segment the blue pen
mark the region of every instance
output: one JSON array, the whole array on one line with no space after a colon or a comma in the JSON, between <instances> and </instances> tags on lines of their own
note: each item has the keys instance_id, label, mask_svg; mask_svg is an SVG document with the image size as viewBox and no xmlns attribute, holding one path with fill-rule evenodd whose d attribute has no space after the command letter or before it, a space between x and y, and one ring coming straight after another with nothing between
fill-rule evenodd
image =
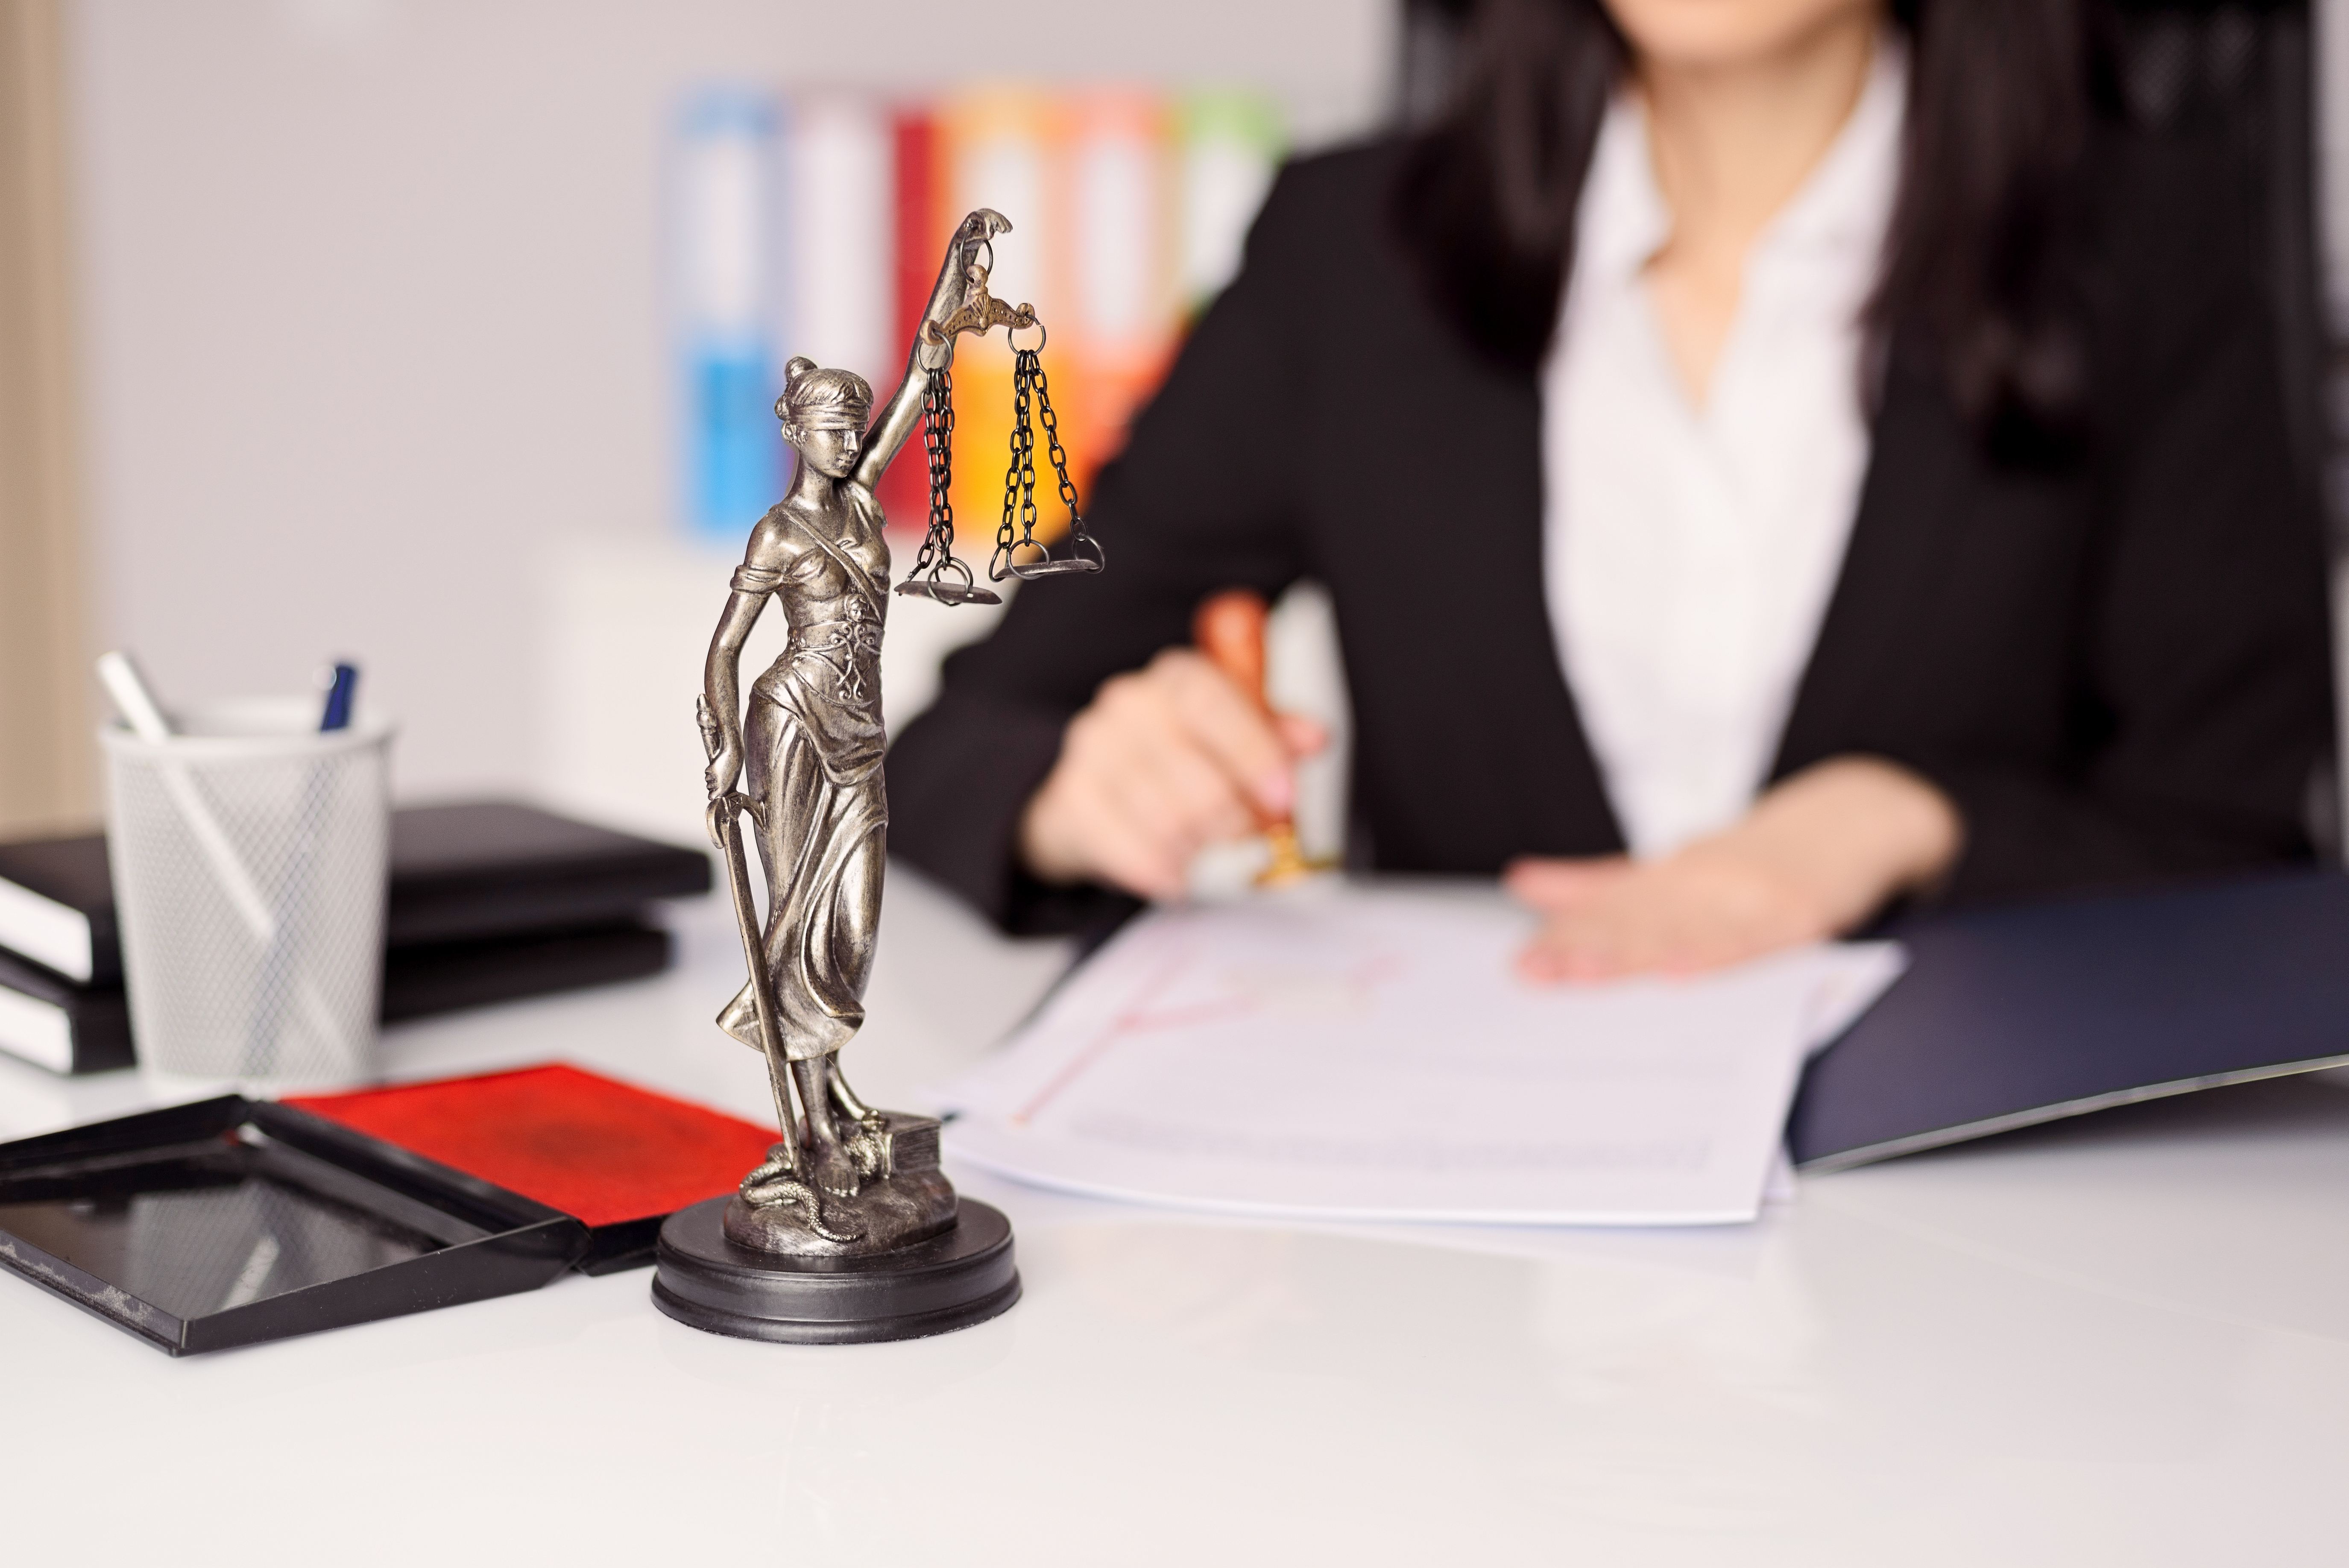
<instances>
[{"instance_id":1,"label":"blue pen","mask_svg":"<svg viewBox=\"0 0 2349 1568\"><path fill-rule=\"evenodd\" d=\"M266 1078L285 1068L278 1050L297 980L298 944L305 939L319 847L316 827L326 808L336 774L328 763L314 763L304 782L297 833L275 893L274 929L263 954L244 1056L246 1076ZM353 663L336 661L325 700L319 732L337 732L349 726L358 670Z\"/></svg>"},{"instance_id":2,"label":"blue pen","mask_svg":"<svg viewBox=\"0 0 2349 1568\"><path fill-rule=\"evenodd\" d=\"M350 722L355 691L358 674L357 667L349 662L338 661L333 666L332 681L326 697L324 711L319 728L322 732L337 731L347 727Z\"/></svg>"}]
</instances>

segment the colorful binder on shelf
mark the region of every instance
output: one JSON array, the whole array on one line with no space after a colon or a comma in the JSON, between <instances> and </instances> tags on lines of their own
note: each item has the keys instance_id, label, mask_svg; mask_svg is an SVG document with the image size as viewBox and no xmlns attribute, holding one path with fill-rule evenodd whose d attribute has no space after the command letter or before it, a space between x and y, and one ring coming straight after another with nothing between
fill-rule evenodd
<instances>
[{"instance_id":1,"label":"colorful binder on shelf","mask_svg":"<svg viewBox=\"0 0 2349 1568\"><path fill-rule=\"evenodd\" d=\"M1068 206L1064 168L1065 116L1060 100L1041 92L1004 87L949 97L937 109L936 143L941 205L935 207L927 251L932 275L955 223L976 207L993 207L1012 220L1015 231L997 244L989 292L1009 304L1033 303L1049 327L1067 313L1057 303L1067 296ZM983 559L1001 519L1011 425L1012 353L1002 333L959 342L954 365L955 471L952 495L959 536ZM1064 408L1061 420L1064 441L1082 442L1081 421ZM1055 388L1056 400L1070 398L1073 388Z\"/></svg>"},{"instance_id":2,"label":"colorful binder on shelf","mask_svg":"<svg viewBox=\"0 0 2349 1568\"><path fill-rule=\"evenodd\" d=\"M892 287L888 340L893 357L906 353L935 282L946 235L938 214L945 202L939 182L936 119L928 106L902 106L892 114L890 127L894 185L889 268ZM878 495L890 526L901 540L918 539L927 525L927 474L921 452L910 446L885 475ZM902 358L889 374L902 373Z\"/></svg>"},{"instance_id":3,"label":"colorful binder on shelf","mask_svg":"<svg viewBox=\"0 0 2349 1568\"><path fill-rule=\"evenodd\" d=\"M866 96L842 93L806 94L792 100L781 116L781 195L776 230L781 268L778 352L805 356L826 367L849 369L865 378L885 398L902 372L905 345L895 330L895 241L897 220L893 128L887 110Z\"/></svg>"},{"instance_id":4,"label":"colorful binder on shelf","mask_svg":"<svg viewBox=\"0 0 2349 1568\"><path fill-rule=\"evenodd\" d=\"M1140 92L1103 92L1077 95L1068 104L1065 161L1068 198L1067 304L1053 314L1065 345L1059 362L1073 373L1068 392L1073 476L1081 493L1089 493L1099 467L1122 449L1131 419L1162 379L1176 345L1180 317L1176 194L1169 114L1161 99ZM1046 512L1055 538L1066 523L1061 508Z\"/></svg>"},{"instance_id":5,"label":"colorful binder on shelf","mask_svg":"<svg viewBox=\"0 0 2349 1568\"><path fill-rule=\"evenodd\" d=\"M776 111L769 95L745 88L709 88L693 96L679 116L672 156L668 273L682 409L678 424L686 515L696 535L735 545L778 496L783 473L771 411L779 368L772 357L774 262L771 242L775 192Z\"/></svg>"},{"instance_id":6,"label":"colorful binder on shelf","mask_svg":"<svg viewBox=\"0 0 2349 1568\"><path fill-rule=\"evenodd\" d=\"M1238 272L1247 233L1271 184L1283 151L1284 138L1277 111L1261 95L1236 89L1200 89L1182 98L1176 115L1179 154L1178 277L1185 319L1194 318Z\"/></svg>"}]
</instances>

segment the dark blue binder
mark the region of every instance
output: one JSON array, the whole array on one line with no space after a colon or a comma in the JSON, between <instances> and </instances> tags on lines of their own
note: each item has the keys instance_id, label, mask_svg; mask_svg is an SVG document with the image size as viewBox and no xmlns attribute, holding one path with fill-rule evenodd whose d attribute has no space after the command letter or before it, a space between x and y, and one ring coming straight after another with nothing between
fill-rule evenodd
<instances>
[{"instance_id":1,"label":"dark blue binder","mask_svg":"<svg viewBox=\"0 0 2349 1568\"><path fill-rule=\"evenodd\" d=\"M2349 877L2329 870L2257 875L2158 892L2074 899L1939 916L1897 932L1911 951L1910 969L1857 1023L1806 1069L1790 1120L1787 1144L1795 1164L1808 1171L1837 1169L2106 1106L2240 1081L2349 1064Z\"/></svg>"}]
</instances>

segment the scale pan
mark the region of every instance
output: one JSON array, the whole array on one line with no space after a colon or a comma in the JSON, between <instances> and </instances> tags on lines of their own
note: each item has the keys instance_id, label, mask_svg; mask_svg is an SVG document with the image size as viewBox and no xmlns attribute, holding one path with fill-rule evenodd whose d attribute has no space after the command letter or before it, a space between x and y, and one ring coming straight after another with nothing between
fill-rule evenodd
<instances>
[{"instance_id":1,"label":"scale pan","mask_svg":"<svg viewBox=\"0 0 2349 1568\"><path fill-rule=\"evenodd\" d=\"M989 589L956 582L926 579L909 579L896 584L894 591L901 595L927 597L948 606L968 603L995 604L1001 602L999 595Z\"/></svg>"},{"instance_id":2,"label":"scale pan","mask_svg":"<svg viewBox=\"0 0 2349 1568\"><path fill-rule=\"evenodd\" d=\"M1100 572L1103 566L1099 561L1079 557L1061 559L1050 559L1027 564L1013 564L1009 569L1012 575L1024 580L1060 575Z\"/></svg>"}]
</instances>

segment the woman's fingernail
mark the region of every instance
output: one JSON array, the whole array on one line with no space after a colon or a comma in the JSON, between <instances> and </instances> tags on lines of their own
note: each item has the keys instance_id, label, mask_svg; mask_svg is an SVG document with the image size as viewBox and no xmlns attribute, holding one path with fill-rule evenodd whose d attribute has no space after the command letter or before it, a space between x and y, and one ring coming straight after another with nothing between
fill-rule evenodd
<instances>
[{"instance_id":1,"label":"woman's fingernail","mask_svg":"<svg viewBox=\"0 0 2349 1568\"><path fill-rule=\"evenodd\" d=\"M1259 805L1268 811L1278 814L1288 812L1293 804L1293 781L1286 770L1273 772L1259 778L1253 790Z\"/></svg>"}]
</instances>

